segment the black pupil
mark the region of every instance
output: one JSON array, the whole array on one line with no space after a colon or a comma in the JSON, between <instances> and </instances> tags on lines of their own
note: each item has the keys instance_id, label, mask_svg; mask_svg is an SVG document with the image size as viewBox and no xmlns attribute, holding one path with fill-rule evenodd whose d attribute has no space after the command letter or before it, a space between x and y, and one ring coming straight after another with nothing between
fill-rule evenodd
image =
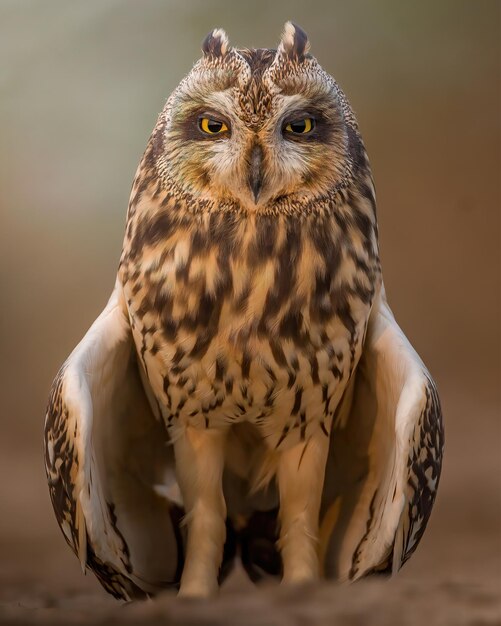
<instances>
[{"instance_id":1,"label":"black pupil","mask_svg":"<svg viewBox=\"0 0 501 626\"><path fill-rule=\"evenodd\" d=\"M290 123L291 130L295 133L304 133L306 128L306 121L304 118L303 120L295 121Z\"/></svg>"},{"instance_id":2,"label":"black pupil","mask_svg":"<svg viewBox=\"0 0 501 626\"><path fill-rule=\"evenodd\" d=\"M208 123L208 128L212 133L216 133L220 131L222 129L223 123L216 120L209 120Z\"/></svg>"}]
</instances>

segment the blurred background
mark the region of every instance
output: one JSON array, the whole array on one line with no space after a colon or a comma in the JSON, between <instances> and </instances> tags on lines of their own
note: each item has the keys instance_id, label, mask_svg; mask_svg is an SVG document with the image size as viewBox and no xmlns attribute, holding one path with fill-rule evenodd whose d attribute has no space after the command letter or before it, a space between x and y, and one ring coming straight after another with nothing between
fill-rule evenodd
<instances>
[{"instance_id":1,"label":"blurred background","mask_svg":"<svg viewBox=\"0 0 501 626\"><path fill-rule=\"evenodd\" d=\"M55 372L105 305L112 288L121 248L128 196L135 169L165 99L200 55L201 40L215 26L224 27L235 46L275 47L286 19L298 22L309 34L313 54L340 83L356 111L376 180L382 259L387 293L397 319L435 377L441 394L446 426L446 455L437 504L421 545L402 573L394 592L414 581L424 581L454 605L454 586L501 588L500 271L500 3L496 0L350 1L288 0L242 2L190 0L0 0L0 337L1 430L0 451L0 620L17 620L24 607L71 606L71 598L92 598L92 602L108 602L92 576L83 577L59 530L51 510L42 461L42 431L46 397Z\"/></svg>"}]
</instances>

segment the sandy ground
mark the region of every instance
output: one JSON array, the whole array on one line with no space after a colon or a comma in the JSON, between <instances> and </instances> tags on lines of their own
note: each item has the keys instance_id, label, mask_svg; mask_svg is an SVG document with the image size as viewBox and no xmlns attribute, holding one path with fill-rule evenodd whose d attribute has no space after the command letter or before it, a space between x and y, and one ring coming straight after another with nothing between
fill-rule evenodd
<instances>
[{"instance_id":1,"label":"sandy ground","mask_svg":"<svg viewBox=\"0 0 501 626\"><path fill-rule=\"evenodd\" d=\"M1 624L155 624L210 625L223 624L284 626L306 624L359 626L408 625L493 626L501 623L501 602L499 568L499 551L494 555L495 542L499 540L493 533L475 537L463 537L454 548L441 537L436 524L414 561L393 580L372 580L343 588L326 582L311 587L291 588L274 586L252 587L238 566L224 586L218 598L210 601L180 601L173 594L167 593L153 601L124 605L107 596L91 575L81 576L75 559L69 560L70 553L60 553L62 538L55 545L33 546L30 559L13 560L10 564L15 573L2 567L0 618ZM20 570L29 565L29 575Z\"/></svg>"},{"instance_id":2,"label":"sandy ground","mask_svg":"<svg viewBox=\"0 0 501 626\"><path fill-rule=\"evenodd\" d=\"M473 584L467 580L417 581L402 579L391 583L375 582L362 583L347 590L324 584L299 589L281 588L249 590L235 578L215 601L181 601L168 594L154 601L131 605L115 605L94 593L74 592L64 599L40 593L40 598L31 597L23 604L2 606L2 624L140 624L213 625L220 624L248 626L258 624L262 626L322 625L357 626L367 625L378 626L393 625L410 626L428 624L459 626L493 626L501 623L499 589L493 584ZM231 589L233 583L239 588Z\"/></svg>"},{"instance_id":3,"label":"sandy ground","mask_svg":"<svg viewBox=\"0 0 501 626\"><path fill-rule=\"evenodd\" d=\"M89 579L80 581L68 571L58 590L48 589L45 581L2 583L0 622L4 624L149 624L210 625L223 624L285 626L300 624L360 626L368 624L375 626L391 625L412 626L433 625L468 626L492 626L501 624L501 603L499 577L493 576L493 563L486 562L480 541L478 546L471 544L468 551L458 551L473 564L472 570L465 572L463 568L447 574L425 569L424 559L418 567L409 566L409 571L390 581L377 580L359 583L348 588L325 583L303 588L268 587L254 588L244 578L241 570L237 569L225 585L217 599L210 601L180 601L171 593L152 601L123 605L109 598ZM481 570L481 576L474 576L475 570Z\"/></svg>"}]
</instances>

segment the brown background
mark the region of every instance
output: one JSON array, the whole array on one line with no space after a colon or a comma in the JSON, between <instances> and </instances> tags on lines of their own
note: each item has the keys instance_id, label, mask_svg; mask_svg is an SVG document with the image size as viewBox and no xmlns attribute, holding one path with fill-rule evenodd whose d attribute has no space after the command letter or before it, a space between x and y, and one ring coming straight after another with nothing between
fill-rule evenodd
<instances>
[{"instance_id":1,"label":"brown background","mask_svg":"<svg viewBox=\"0 0 501 626\"><path fill-rule=\"evenodd\" d=\"M431 623L500 624L501 567L500 506L501 468L500 393L500 4L495 0L422 2L378 1L256 1L235 5L229 1L50 0L0 1L0 283L2 291L0 326L1 436L0 443L0 621L109 620L175 614L175 623L202 623L202 618L231 623L332 623L335 614L339 624L388 623L410 624L420 617ZM383 265L388 295L397 319L433 373L440 389L446 423L446 452L442 483L434 515L420 548L396 581L383 586L360 585L341 594L330 586L309 592L301 601L285 592L238 592L242 584L236 577L217 603L203 609L178 607L172 599L117 615L91 575L83 578L53 519L46 487L41 452L44 409L50 383L57 369L103 307L112 287L121 246L126 206L133 173L164 100L199 55L200 41L215 26L224 26L235 45L274 47L285 19L295 19L309 34L314 55L339 81L357 113L376 179ZM244 610L232 621L234 599Z\"/></svg>"}]
</instances>

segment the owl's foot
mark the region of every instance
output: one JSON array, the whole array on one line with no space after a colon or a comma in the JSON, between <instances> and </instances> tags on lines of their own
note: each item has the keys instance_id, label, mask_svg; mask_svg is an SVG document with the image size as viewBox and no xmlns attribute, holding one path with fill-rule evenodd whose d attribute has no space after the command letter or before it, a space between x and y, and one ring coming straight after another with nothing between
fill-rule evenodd
<instances>
[{"instance_id":1,"label":"owl's foot","mask_svg":"<svg viewBox=\"0 0 501 626\"><path fill-rule=\"evenodd\" d=\"M202 576L192 577L183 575L181 582L180 589L177 596L183 598L203 599L213 597L218 594L219 587L217 579L211 577L209 578Z\"/></svg>"},{"instance_id":2,"label":"owl's foot","mask_svg":"<svg viewBox=\"0 0 501 626\"><path fill-rule=\"evenodd\" d=\"M318 580L320 571L316 537L312 532L312 519L308 520L307 515L299 515L286 536L282 536L279 542L283 564L283 575L282 582L286 584L301 584Z\"/></svg>"},{"instance_id":3,"label":"owl's foot","mask_svg":"<svg viewBox=\"0 0 501 626\"><path fill-rule=\"evenodd\" d=\"M320 431L306 441L283 451L279 460L278 479L280 498L280 537L278 542L283 564L283 582L297 584L317 580L319 576L318 537L318 524L320 505L329 441L327 437Z\"/></svg>"},{"instance_id":4,"label":"owl's foot","mask_svg":"<svg viewBox=\"0 0 501 626\"><path fill-rule=\"evenodd\" d=\"M284 567L284 575L282 579L282 583L287 584L302 584L312 582L319 579L319 572L318 559L315 557L310 559L306 562L289 563L287 567Z\"/></svg>"},{"instance_id":5,"label":"owl's foot","mask_svg":"<svg viewBox=\"0 0 501 626\"><path fill-rule=\"evenodd\" d=\"M222 487L222 475L224 464L224 453L225 433L213 430L198 430L188 427L173 441L180 487L186 512L184 522L187 526L187 539L184 568L182 573L179 593L180 597L205 598L215 595L218 589L218 577L226 535L226 507Z\"/></svg>"}]
</instances>

